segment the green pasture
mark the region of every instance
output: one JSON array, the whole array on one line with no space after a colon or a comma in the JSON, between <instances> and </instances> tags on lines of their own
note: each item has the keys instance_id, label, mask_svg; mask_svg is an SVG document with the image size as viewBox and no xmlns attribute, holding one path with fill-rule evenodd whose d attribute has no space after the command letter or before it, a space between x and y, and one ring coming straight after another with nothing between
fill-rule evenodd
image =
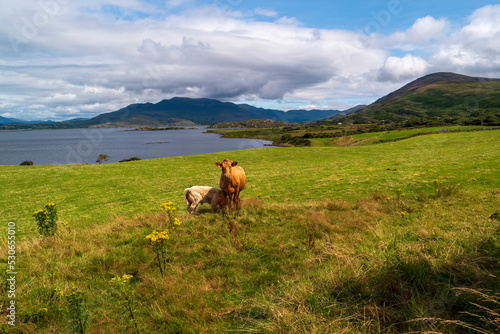
<instances>
[{"instance_id":1,"label":"green pasture","mask_svg":"<svg viewBox=\"0 0 500 334\"><path fill-rule=\"evenodd\" d=\"M479 126L441 126L443 127L438 127L416 128L400 130L387 131L371 132L364 133L352 135L353 140L355 141L351 144L357 145L362 144L370 144L389 141L405 139L409 137L421 134L431 134L434 132L444 132L467 131L472 131L482 129L488 129L487 127Z\"/></svg>"},{"instance_id":2,"label":"green pasture","mask_svg":"<svg viewBox=\"0 0 500 334\"><path fill-rule=\"evenodd\" d=\"M16 327L9 326L6 307L9 284L0 284L0 333L355 333L498 333L500 271L500 130L435 134L375 145L340 147L278 147L98 165L38 166L0 166L0 218L4 237L9 222L16 222ZM237 161L247 174L247 186L241 194L243 208L222 213L201 205L199 216L186 213L182 190L193 185L217 186L221 171L214 164L226 158ZM56 203L58 227L55 236L40 236L32 214L48 203ZM159 261L148 235L168 229L169 239L165 242L164 262ZM8 244L6 236L0 240L0 274L6 283ZM182 224L175 225L160 204L171 201ZM115 283L128 276L123 286Z\"/></svg>"},{"instance_id":3,"label":"green pasture","mask_svg":"<svg viewBox=\"0 0 500 334\"><path fill-rule=\"evenodd\" d=\"M0 166L0 211L3 221L17 221L22 233L35 233L31 214L49 202L58 203L61 219L84 225L105 223L115 215L129 215L156 211L162 202L170 200L179 206L183 205L183 189L195 185L218 186L220 171L214 164L226 158L238 161L247 173L247 186L242 194L243 198L259 196L267 202L276 203L304 203L332 198L353 198L381 191L402 187L411 193L430 185L433 180L437 179L451 183L460 183L463 188L472 191L500 188L500 131L495 131L463 133L445 133L408 139L403 141L372 146L348 147L269 148L139 161L124 163L93 165L33 166Z\"/></svg>"},{"instance_id":4,"label":"green pasture","mask_svg":"<svg viewBox=\"0 0 500 334\"><path fill-rule=\"evenodd\" d=\"M442 127L420 128L412 129L408 130L396 131L390 131L382 132L368 133L353 135L353 138L360 139L375 137L378 137L379 140L384 140L401 138L417 134L424 133L428 133L442 131L470 131L480 129L485 129L485 127L477 126L451 126L447 127Z\"/></svg>"}]
</instances>

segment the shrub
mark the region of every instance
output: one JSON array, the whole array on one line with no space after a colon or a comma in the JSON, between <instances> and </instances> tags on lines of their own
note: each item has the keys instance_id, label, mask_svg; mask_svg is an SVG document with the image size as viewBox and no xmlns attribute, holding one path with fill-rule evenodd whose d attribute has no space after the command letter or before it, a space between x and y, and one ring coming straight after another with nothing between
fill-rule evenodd
<instances>
[{"instance_id":1,"label":"shrub","mask_svg":"<svg viewBox=\"0 0 500 334\"><path fill-rule=\"evenodd\" d=\"M24 161L19 165L24 166L30 166L34 165L32 161Z\"/></svg>"},{"instance_id":2,"label":"shrub","mask_svg":"<svg viewBox=\"0 0 500 334\"><path fill-rule=\"evenodd\" d=\"M135 161L142 160L141 158L137 157L132 157L128 159L123 159L118 162L124 162Z\"/></svg>"}]
</instances>

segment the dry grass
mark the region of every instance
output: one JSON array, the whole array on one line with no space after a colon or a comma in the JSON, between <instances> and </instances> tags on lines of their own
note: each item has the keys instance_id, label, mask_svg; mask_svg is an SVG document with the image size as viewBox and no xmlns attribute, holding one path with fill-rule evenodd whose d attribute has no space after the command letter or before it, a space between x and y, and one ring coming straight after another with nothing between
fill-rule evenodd
<instances>
[{"instance_id":1,"label":"dry grass","mask_svg":"<svg viewBox=\"0 0 500 334\"><path fill-rule=\"evenodd\" d=\"M377 333L430 332L459 333L455 325L470 324L469 328L480 328L487 334L495 324L497 310L489 306L493 300L479 294L473 303L463 294L483 288L499 288L498 281L493 275L500 275L499 220L488 219L493 212L491 198L500 195L494 192L474 197L463 190L438 197L432 187L424 193L401 197L380 192L353 200L335 198L298 204L269 203L259 198L244 198L241 211L230 211L225 217L203 205L198 216L189 215L182 210L177 215L184 223L171 232L166 273L161 275L146 237L154 228L159 231L169 227L168 216L163 212L114 217L107 224L60 229L56 236L45 238L33 236L19 242L20 257L18 290L20 307L17 332L51 333L68 331L67 305L57 297L58 291L68 291L74 286L86 291L90 316L88 333L126 332L134 330L125 312L110 290L109 282L114 276L133 275L131 285L135 293L135 312L141 333L205 333L243 331L266 333ZM6 244L3 240L1 255L5 257ZM473 201L476 205L463 205Z\"/></svg>"}]
</instances>

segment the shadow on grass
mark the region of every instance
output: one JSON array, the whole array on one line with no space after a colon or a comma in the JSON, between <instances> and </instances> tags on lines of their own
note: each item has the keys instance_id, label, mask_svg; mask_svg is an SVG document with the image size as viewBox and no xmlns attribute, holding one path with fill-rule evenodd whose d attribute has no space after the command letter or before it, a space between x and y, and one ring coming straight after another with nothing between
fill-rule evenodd
<instances>
[{"instance_id":1,"label":"shadow on grass","mask_svg":"<svg viewBox=\"0 0 500 334\"><path fill-rule=\"evenodd\" d=\"M394 254L388 257L384 263L361 276L349 275L336 282L325 280L320 283L309 301L310 306L327 317L334 317L346 312L352 313L352 321L362 321L386 332L394 333L432 331L443 331L449 333L469 333L471 328L482 330L482 333L498 333L500 329L500 299L497 292L500 288L500 242L498 236L485 236L480 239L463 242L464 253L456 256L446 263L436 264L423 257L405 257Z\"/></svg>"}]
</instances>

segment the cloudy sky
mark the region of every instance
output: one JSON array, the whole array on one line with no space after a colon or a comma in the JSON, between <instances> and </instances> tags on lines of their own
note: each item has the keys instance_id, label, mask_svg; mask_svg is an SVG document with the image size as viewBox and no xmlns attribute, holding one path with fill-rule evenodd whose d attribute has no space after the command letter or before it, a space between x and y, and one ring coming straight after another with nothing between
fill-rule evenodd
<instances>
[{"instance_id":1,"label":"cloudy sky","mask_svg":"<svg viewBox=\"0 0 500 334\"><path fill-rule=\"evenodd\" d=\"M355 105L369 103L415 79L429 73L447 71L475 76L500 78L500 6L493 1L471 0L349 0L315 0L301 1L279 0L42 0L0 0L0 116L31 120L61 120L79 117L92 117L101 113L113 111L133 103L155 102L176 96L197 98L204 97L276 109L317 108L345 109Z\"/></svg>"}]
</instances>

